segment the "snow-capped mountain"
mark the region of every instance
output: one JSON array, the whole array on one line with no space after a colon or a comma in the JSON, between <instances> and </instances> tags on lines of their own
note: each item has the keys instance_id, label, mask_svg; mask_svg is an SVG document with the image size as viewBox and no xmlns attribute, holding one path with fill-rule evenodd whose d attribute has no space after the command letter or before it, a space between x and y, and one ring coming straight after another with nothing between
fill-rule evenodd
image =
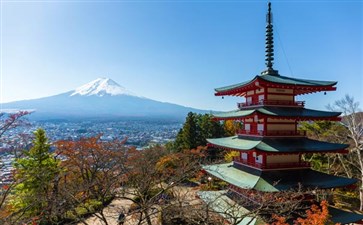
<instances>
[{"instance_id":1,"label":"snow-capped mountain","mask_svg":"<svg viewBox=\"0 0 363 225\"><path fill-rule=\"evenodd\" d=\"M113 96L118 95L124 95L137 96L111 79L107 78L99 78L79 87L75 89L73 93L72 92L70 96L80 95L83 96L89 96L93 95L100 96L109 95Z\"/></svg>"},{"instance_id":2,"label":"snow-capped mountain","mask_svg":"<svg viewBox=\"0 0 363 225\"><path fill-rule=\"evenodd\" d=\"M3 109L8 109L31 110L36 112L31 114L31 118L38 120L53 119L87 119L91 118L102 119L113 119L119 117L167 117L180 119L184 119L187 113L191 111L201 113L208 112L205 111L169 103L162 102L138 96L110 79L106 78L99 78L71 91L61 94L53 96L30 100L17 101L3 104Z\"/></svg>"}]
</instances>

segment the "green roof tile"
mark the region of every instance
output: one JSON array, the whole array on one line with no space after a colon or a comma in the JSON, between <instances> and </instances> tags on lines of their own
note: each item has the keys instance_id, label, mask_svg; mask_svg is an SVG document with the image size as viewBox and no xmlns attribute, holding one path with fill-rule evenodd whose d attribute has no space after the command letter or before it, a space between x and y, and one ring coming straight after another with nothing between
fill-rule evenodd
<instances>
[{"instance_id":1,"label":"green roof tile","mask_svg":"<svg viewBox=\"0 0 363 225\"><path fill-rule=\"evenodd\" d=\"M258 219L248 216L251 212L249 210L238 204L231 199L226 195L227 191L223 190L224 191L201 191L197 193L200 198L206 203L207 203L210 208L228 220L233 224L239 221L233 221L236 219L243 219L236 225L251 225L266 224L262 220Z\"/></svg>"},{"instance_id":2,"label":"green roof tile","mask_svg":"<svg viewBox=\"0 0 363 225\"><path fill-rule=\"evenodd\" d=\"M309 169L283 170L263 171L259 170L255 170L253 174L234 167L232 163L225 163L227 164L222 164L203 166L203 169L209 174L235 186L245 189L254 189L259 191L270 192L282 191L297 188L301 185L302 187L311 189L320 188L324 189L347 186L356 183L355 179L334 176Z\"/></svg>"},{"instance_id":3,"label":"green roof tile","mask_svg":"<svg viewBox=\"0 0 363 225\"><path fill-rule=\"evenodd\" d=\"M284 76L266 75L262 75L257 77L267 81L275 83L286 84L298 85L311 86L331 86L337 84L337 82L335 81L327 81L313 80L294 78Z\"/></svg>"},{"instance_id":4,"label":"green roof tile","mask_svg":"<svg viewBox=\"0 0 363 225\"><path fill-rule=\"evenodd\" d=\"M229 118L231 119L236 118L240 118L251 115L256 112L256 113L260 113L269 116L284 117L307 118L326 118L337 117L342 113L338 112L335 112L315 110L303 108L278 107L265 106L261 106L253 109L237 110L232 111L213 114L214 118L225 119Z\"/></svg>"},{"instance_id":5,"label":"green roof tile","mask_svg":"<svg viewBox=\"0 0 363 225\"><path fill-rule=\"evenodd\" d=\"M363 215L354 212L348 211L346 211L332 207L328 207L329 215L330 213L331 217L330 219L335 223L345 224L349 224L363 220Z\"/></svg>"},{"instance_id":6,"label":"green roof tile","mask_svg":"<svg viewBox=\"0 0 363 225\"><path fill-rule=\"evenodd\" d=\"M203 169L207 171L210 174L235 186L245 189L253 189L255 186L259 181L260 177L246 172L244 172L234 167L233 168L233 163L228 163L226 164L222 164L203 166ZM276 191L278 190L274 188L269 185L265 191Z\"/></svg>"},{"instance_id":7,"label":"green roof tile","mask_svg":"<svg viewBox=\"0 0 363 225\"><path fill-rule=\"evenodd\" d=\"M257 79L261 79L270 82L280 84L292 85L309 86L333 86L337 84L337 82L335 81L327 81L313 80L294 78L284 76L268 75L258 75L251 79L251 80L240 83L222 87L218 88L215 88L215 91L218 92L230 91L231 90L240 88L248 84L253 82Z\"/></svg>"},{"instance_id":8,"label":"green roof tile","mask_svg":"<svg viewBox=\"0 0 363 225\"><path fill-rule=\"evenodd\" d=\"M255 78L249 81L244 82L236 84L223 87L219 88L215 88L216 93L217 92L220 92L234 89L240 87L241 87L253 81L256 77Z\"/></svg>"},{"instance_id":9,"label":"green roof tile","mask_svg":"<svg viewBox=\"0 0 363 225\"><path fill-rule=\"evenodd\" d=\"M232 223L234 222L232 218L239 218L243 219L237 225L253 225L266 224L259 218L255 218L247 215L251 212L250 211L230 198L228 197L226 189L221 191L203 191L197 192L198 196L213 210L221 215ZM350 211L346 211L329 206L328 209L330 215L330 219L335 223L345 224L349 224L357 222L363 220L363 215L355 212Z\"/></svg>"},{"instance_id":10,"label":"green roof tile","mask_svg":"<svg viewBox=\"0 0 363 225\"><path fill-rule=\"evenodd\" d=\"M332 143L314 140L303 137L279 138L275 138L263 137L259 138L238 136L233 136L231 137L221 138L207 139L208 142L218 147L223 147L231 149L245 151L255 149L262 151L269 152L283 153L306 152L315 153L324 152L339 151L347 148L349 145L343 144Z\"/></svg>"}]
</instances>

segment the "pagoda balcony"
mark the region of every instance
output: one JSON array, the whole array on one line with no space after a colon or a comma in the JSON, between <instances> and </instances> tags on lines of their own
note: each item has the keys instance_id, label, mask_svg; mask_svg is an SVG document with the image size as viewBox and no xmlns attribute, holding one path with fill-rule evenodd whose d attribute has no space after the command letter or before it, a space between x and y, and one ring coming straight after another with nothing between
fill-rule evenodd
<instances>
[{"instance_id":1,"label":"pagoda balcony","mask_svg":"<svg viewBox=\"0 0 363 225\"><path fill-rule=\"evenodd\" d=\"M304 107L305 103L305 101L295 101L277 100L262 100L255 102L237 103L239 109L245 109L250 107L261 106L272 106L291 107Z\"/></svg>"},{"instance_id":2,"label":"pagoda balcony","mask_svg":"<svg viewBox=\"0 0 363 225\"><path fill-rule=\"evenodd\" d=\"M300 168L298 169L305 168L310 168L311 166L309 162L296 162L276 163L266 163L266 164L255 162L250 161L243 159L242 159L239 157L234 157L233 159L233 163L238 169L238 165L243 166L247 166L263 170L268 170L287 169L293 169Z\"/></svg>"},{"instance_id":3,"label":"pagoda balcony","mask_svg":"<svg viewBox=\"0 0 363 225\"><path fill-rule=\"evenodd\" d=\"M271 130L267 131L255 130L244 130L242 129L237 131L237 135L250 136L306 136L306 131L297 130L297 131L279 130Z\"/></svg>"}]
</instances>

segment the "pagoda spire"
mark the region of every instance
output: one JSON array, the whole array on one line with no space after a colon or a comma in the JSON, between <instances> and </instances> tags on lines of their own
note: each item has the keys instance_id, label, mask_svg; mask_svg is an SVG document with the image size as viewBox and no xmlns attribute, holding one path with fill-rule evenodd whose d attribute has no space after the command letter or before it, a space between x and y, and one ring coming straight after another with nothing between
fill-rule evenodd
<instances>
[{"instance_id":1,"label":"pagoda spire","mask_svg":"<svg viewBox=\"0 0 363 225\"><path fill-rule=\"evenodd\" d=\"M266 55L265 53L266 58L265 58L267 69L260 74L265 75L279 75L277 70L274 70L272 66L273 66L274 54L273 30L272 19L271 6L271 2L269 2L268 5L268 11L266 17L266 47L265 45L266 51L265 49Z\"/></svg>"}]
</instances>

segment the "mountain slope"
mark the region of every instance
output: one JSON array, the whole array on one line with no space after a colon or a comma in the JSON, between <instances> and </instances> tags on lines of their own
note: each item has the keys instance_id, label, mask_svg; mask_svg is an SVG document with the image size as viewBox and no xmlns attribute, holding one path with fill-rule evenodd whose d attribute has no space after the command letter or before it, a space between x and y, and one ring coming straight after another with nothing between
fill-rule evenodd
<instances>
[{"instance_id":1,"label":"mountain slope","mask_svg":"<svg viewBox=\"0 0 363 225\"><path fill-rule=\"evenodd\" d=\"M202 113L207 111L182 106L170 103L166 103L137 96L110 79L104 78L100 78L71 91L53 96L30 100L26 100L8 103L3 103L3 108L29 110L35 110L31 117L34 119L83 119L96 118L109 119L117 117L166 117L184 119L187 113L190 111Z\"/></svg>"},{"instance_id":2,"label":"mountain slope","mask_svg":"<svg viewBox=\"0 0 363 225\"><path fill-rule=\"evenodd\" d=\"M115 96L118 95L124 95L137 96L125 88L121 86L114 81L108 78L99 78L78 88L74 90L74 91L70 96L80 95L81 96L89 96L94 95L102 97L102 96L107 95Z\"/></svg>"}]
</instances>

